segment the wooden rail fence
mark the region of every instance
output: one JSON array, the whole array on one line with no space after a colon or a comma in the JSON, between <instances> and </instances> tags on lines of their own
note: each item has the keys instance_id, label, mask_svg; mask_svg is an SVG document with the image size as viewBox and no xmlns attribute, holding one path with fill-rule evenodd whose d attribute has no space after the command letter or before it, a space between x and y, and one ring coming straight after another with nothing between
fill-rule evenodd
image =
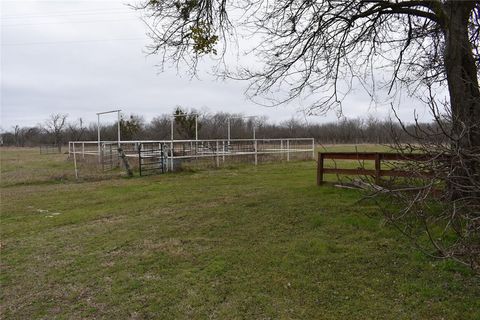
<instances>
[{"instance_id":1,"label":"wooden rail fence","mask_svg":"<svg viewBox=\"0 0 480 320\"><path fill-rule=\"evenodd\" d=\"M317 173L317 185L321 185L324 181L324 174L362 175L371 176L375 177L375 183L379 184L382 176L411 176L412 172L401 170L396 170L392 169L388 170L381 169L382 161L427 161L432 159L428 155L420 154L411 154L409 155L397 153L363 152L330 152L326 153L318 152ZM375 161L375 169L355 168L357 169L335 168L324 168L324 159L337 160L355 160L359 161L364 160L368 160Z\"/></svg>"}]
</instances>

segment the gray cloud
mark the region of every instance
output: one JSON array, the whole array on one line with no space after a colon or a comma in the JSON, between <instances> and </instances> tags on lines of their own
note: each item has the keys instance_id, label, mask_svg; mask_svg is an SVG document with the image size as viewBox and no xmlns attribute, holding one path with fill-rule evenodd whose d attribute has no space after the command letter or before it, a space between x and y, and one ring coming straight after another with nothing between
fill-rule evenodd
<instances>
[{"instance_id":1,"label":"gray cloud","mask_svg":"<svg viewBox=\"0 0 480 320\"><path fill-rule=\"evenodd\" d=\"M5 130L14 125L34 125L41 122L52 112L68 113L71 119L81 117L88 121L95 121L95 112L120 107L127 113L143 114L147 120L159 114L171 112L176 105L200 109L207 108L212 111L240 112L251 115L265 115L273 121L280 121L301 115L299 111L306 102L296 101L284 106L269 108L259 106L246 99L243 93L247 84L243 82L229 81L217 81L206 72L200 72L200 79L191 79L186 75L177 74L176 70L168 70L160 74L155 66L158 57L145 55L144 49L148 41L145 35L145 29L137 14L126 7L122 1L3 1L1 9L1 70L1 125ZM385 118L389 113L389 105L380 105L372 109L369 96L360 90L356 90L345 101L344 114L349 117L365 116L370 114ZM421 111L425 109L409 99L407 104L399 110L404 119L410 119L416 105ZM310 117L309 121L329 121L337 119L335 113L331 112L325 117ZM427 119L428 114L422 111Z\"/></svg>"}]
</instances>

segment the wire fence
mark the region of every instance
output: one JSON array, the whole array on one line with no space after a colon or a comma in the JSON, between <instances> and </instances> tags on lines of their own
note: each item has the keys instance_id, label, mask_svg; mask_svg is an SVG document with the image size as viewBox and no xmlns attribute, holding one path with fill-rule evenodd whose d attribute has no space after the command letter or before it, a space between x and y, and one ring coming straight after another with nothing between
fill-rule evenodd
<instances>
[{"instance_id":1,"label":"wire fence","mask_svg":"<svg viewBox=\"0 0 480 320\"><path fill-rule=\"evenodd\" d=\"M61 153L61 146L58 146L54 144L50 145L40 145L39 150L41 155L42 154L57 154Z\"/></svg>"}]
</instances>

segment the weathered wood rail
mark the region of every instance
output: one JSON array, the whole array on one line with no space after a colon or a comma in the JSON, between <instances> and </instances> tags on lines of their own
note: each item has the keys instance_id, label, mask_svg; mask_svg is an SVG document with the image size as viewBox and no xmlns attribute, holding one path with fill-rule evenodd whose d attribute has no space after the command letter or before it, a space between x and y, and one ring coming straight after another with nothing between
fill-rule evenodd
<instances>
[{"instance_id":1,"label":"weathered wood rail","mask_svg":"<svg viewBox=\"0 0 480 320\"><path fill-rule=\"evenodd\" d=\"M382 161L426 161L431 160L430 156L423 154L409 154L409 155L398 153L363 152L330 152L326 153L318 152L317 173L317 185L321 185L324 181L324 174L362 175L373 176L376 184L379 184L381 176L398 176L402 177L411 176L412 172L401 170L396 170L392 169L388 170L381 169ZM368 160L375 161L375 169L355 168L357 169L337 168L324 168L324 161L325 159L334 160L358 160L356 161Z\"/></svg>"}]
</instances>

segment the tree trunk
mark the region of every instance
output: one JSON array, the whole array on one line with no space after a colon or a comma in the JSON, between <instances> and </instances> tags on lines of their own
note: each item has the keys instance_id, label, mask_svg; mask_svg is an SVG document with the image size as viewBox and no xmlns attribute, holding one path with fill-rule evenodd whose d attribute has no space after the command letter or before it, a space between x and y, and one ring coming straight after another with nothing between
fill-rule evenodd
<instances>
[{"instance_id":1,"label":"tree trunk","mask_svg":"<svg viewBox=\"0 0 480 320\"><path fill-rule=\"evenodd\" d=\"M58 153L61 153L61 140L58 135L59 134L55 134L54 137L55 141L54 139L55 142L54 143L58 150Z\"/></svg>"},{"instance_id":2,"label":"tree trunk","mask_svg":"<svg viewBox=\"0 0 480 320\"><path fill-rule=\"evenodd\" d=\"M129 177L133 177L133 173L130 166L127 158L122 148L118 148L117 150L123 163L128 176Z\"/></svg>"},{"instance_id":3,"label":"tree trunk","mask_svg":"<svg viewBox=\"0 0 480 320\"><path fill-rule=\"evenodd\" d=\"M473 6L472 2L468 2L450 1L446 6L447 12L447 19L445 29L446 44L445 53L445 63L453 121L453 131L460 139L460 143L462 147L471 148L480 147L480 94L476 64L474 60L473 53L468 34L468 21ZM461 133L467 130L464 135L460 138Z\"/></svg>"},{"instance_id":4,"label":"tree trunk","mask_svg":"<svg viewBox=\"0 0 480 320\"><path fill-rule=\"evenodd\" d=\"M480 147L480 93L476 66L468 33L468 26L469 18L475 2L469 1L448 1L445 6L445 19L444 23L445 43L445 53L444 57L450 98L452 121L452 131L454 139L452 145L453 153L458 156L451 165L460 167L458 160L460 158L464 164L462 168L456 168L456 176L463 181L458 182L463 185L467 184L471 187L478 184L480 177L480 165L479 161Z\"/></svg>"}]
</instances>

